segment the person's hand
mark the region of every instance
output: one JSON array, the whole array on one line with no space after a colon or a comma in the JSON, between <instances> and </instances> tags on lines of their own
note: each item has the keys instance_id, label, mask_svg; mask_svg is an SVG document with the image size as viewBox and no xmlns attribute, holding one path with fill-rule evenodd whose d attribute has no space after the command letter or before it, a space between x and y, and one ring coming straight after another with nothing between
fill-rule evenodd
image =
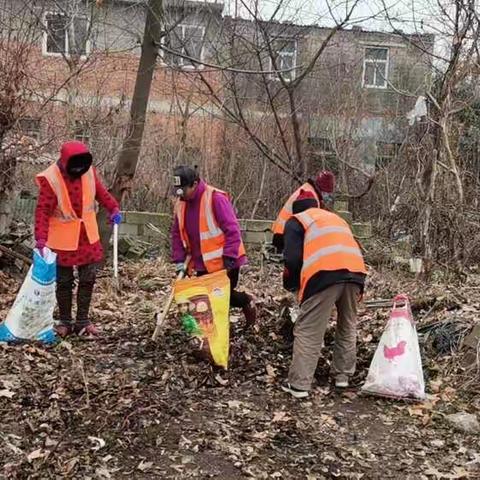
<instances>
[{"instance_id":1,"label":"person's hand","mask_svg":"<svg viewBox=\"0 0 480 480\"><path fill-rule=\"evenodd\" d=\"M46 245L46 241L42 239L38 239L40 240L36 240L35 247L35 249L37 249L42 257L43 257L43 249L44 249Z\"/></svg>"},{"instance_id":2,"label":"person's hand","mask_svg":"<svg viewBox=\"0 0 480 480\"><path fill-rule=\"evenodd\" d=\"M177 275L181 273L185 274L186 273L186 269L185 264L184 262L177 262L175 265L175 267Z\"/></svg>"},{"instance_id":3,"label":"person's hand","mask_svg":"<svg viewBox=\"0 0 480 480\"><path fill-rule=\"evenodd\" d=\"M121 212L117 211L114 211L110 216L110 223L114 225L120 225L120 222L121 224L123 218Z\"/></svg>"},{"instance_id":4,"label":"person's hand","mask_svg":"<svg viewBox=\"0 0 480 480\"><path fill-rule=\"evenodd\" d=\"M223 260L225 269L228 271L234 270L236 266L236 259L231 257L225 256L224 255Z\"/></svg>"}]
</instances>

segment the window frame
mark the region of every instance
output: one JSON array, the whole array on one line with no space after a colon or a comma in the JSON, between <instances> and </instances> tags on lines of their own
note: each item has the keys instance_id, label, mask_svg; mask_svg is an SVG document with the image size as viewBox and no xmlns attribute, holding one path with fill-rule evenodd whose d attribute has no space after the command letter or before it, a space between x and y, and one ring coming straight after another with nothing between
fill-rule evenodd
<instances>
[{"instance_id":1,"label":"window frame","mask_svg":"<svg viewBox=\"0 0 480 480\"><path fill-rule=\"evenodd\" d=\"M286 54L293 57L292 70L288 73L292 75L292 77L287 79L283 77L282 73L278 72L273 73L273 72L268 75L271 80L281 81L281 75L285 82L289 83L295 80L296 76L296 72L298 53L298 39L291 37L277 37L269 40L272 45L277 41L290 41L294 43L294 50L293 54L288 53ZM271 71L274 69L272 56L269 54L269 70ZM278 51L276 56L279 56L280 51Z\"/></svg>"},{"instance_id":2,"label":"window frame","mask_svg":"<svg viewBox=\"0 0 480 480\"><path fill-rule=\"evenodd\" d=\"M202 63L205 58L205 47L204 43L206 31L206 27L203 25L199 25L184 23L180 23L169 30L169 34L173 32L178 28L182 28L182 36L181 41L185 43L185 28L194 28L201 29L202 33L201 39L201 49L199 63L193 64L185 64L184 61L190 61L181 56L169 52L163 51L161 57L162 65L171 67L172 68L178 68L184 70L192 70L192 71L205 69L205 67ZM181 63L177 64L168 61L168 56L176 56ZM162 45L166 45L168 34L163 36L161 41ZM183 44L181 54L188 55Z\"/></svg>"},{"instance_id":3,"label":"window frame","mask_svg":"<svg viewBox=\"0 0 480 480\"><path fill-rule=\"evenodd\" d=\"M362 76L362 85L364 88L375 89L379 89L383 90L388 89L388 82L390 58L390 51L389 47L382 46L378 45L369 45L364 47L363 67ZM368 84L366 82L366 70L367 64L374 64L385 63L385 72L384 85ZM387 54L385 60L373 60L367 58L367 51L373 49L386 50ZM374 72L374 83L377 78L377 71L375 67Z\"/></svg>"},{"instance_id":4,"label":"window frame","mask_svg":"<svg viewBox=\"0 0 480 480\"><path fill-rule=\"evenodd\" d=\"M62 16L67 18L70 22L74 17L69 18L68 14L64 12L60 12L51 10L53 11L45 11L42 20L43 27L42 42L42 55L56 57L65 56L71 58L68 30L65 30L65 52L50 52L47 50L48 46L48 36L49 32L48 25L48 16ZM82 59L86 59L91 52L91 42L89 37L87 35L85 46L85 53L79 56ZM75 17L86 19L86 33L89 33L91 25L91 20L88 14L80 14Z\"/></svg>"}]
</instances>

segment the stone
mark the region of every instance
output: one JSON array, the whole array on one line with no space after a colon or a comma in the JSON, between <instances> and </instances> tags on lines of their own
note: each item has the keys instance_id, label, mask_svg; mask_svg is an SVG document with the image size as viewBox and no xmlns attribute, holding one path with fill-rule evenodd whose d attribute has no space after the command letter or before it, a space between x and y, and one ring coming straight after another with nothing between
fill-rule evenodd
<instances>
[{"instance_id":1,"label":"stone","mask_svg":"<svg viewBox=\"0 0 480 480\"><path fill-rule=\"evenodd\" d=\"M346 222L351 223L353 219L353 215L351 212L347 211L336 211L337 216L338 215L346 221Z\"/></svg>"},{"instance_id":2,"label":"stone","mask_svg":"<svg viewBox=\"0 0 480 480\"><path fill-rule=\"evenodd\" d=\"M171 219L171 216L166 214L148 212L128 211L125 214L125 223L130 224L144 225L150 223L156 226L164 226L170 223Z\"/></svg>"},{"instance_id":3,"label":"stone","mask_svg":"<svg viewBox=\"0 0 480 480\"><path fill-rule=\"evenodd\" d=\"M473 328L470 334L466 336L463 342L464 345L474 349L476 350L480 341L480 324L476 324Z\"/></svg>"},{"instance_id":4,"label":"stone","mask_svg":"<svg viewBox=\"0 0 480 480\"><path fill-rule=\"evenodd\" d=\"M361 239L365 239L373 237L372 236L372 227L371 223L366 223L354 222L356 223L352 223L352 231L355 236Z\"/></svg>"},{"instance_id":5,"label":"stone","mask_svg":"<svg viewBox=\"0 0 480 480\"><path fill-rule=\"evenodd\" d=\"M456 430L461 432L468 433L476 434L480 433L480 425L476 416L476 415L463 412L458 412L458 413L447 415L445 418L448 423Z\"/></svg>"},{"instance_id":6,"label":"stone","mask_svg":"<svg viewBox=\"0 0 480 480\"><path fill-rule=\"evenodd\" d=\"M135 224L122 223L119 228L119 235L122 236L138 236L138 226L139 225Z\"/></svg>"}]
</instances>

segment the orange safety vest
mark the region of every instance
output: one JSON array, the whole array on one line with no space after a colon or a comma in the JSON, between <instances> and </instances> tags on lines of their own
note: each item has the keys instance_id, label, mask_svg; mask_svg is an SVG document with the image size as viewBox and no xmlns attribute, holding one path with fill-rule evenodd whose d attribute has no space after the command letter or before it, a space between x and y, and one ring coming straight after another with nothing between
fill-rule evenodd
<instances>
[{"instance_id":1,"label":"orange safety vest","mask_svg":"<svg viewBox=\"0 0 480 480\"><path fill-rule=\"evenodd\" d=\"M82 223L85 227L88 239L91 244L99 241L99 234L95 208L95 198L96 194L95 177L92 166L81 178L82 194L82 214L81 218L78 217L72 206L67 187L57 164L53 164L44 171L37 175L37 184L40 185L38 178L45 178L54 192L57 198L57 206L52 216L49 221L49 227L47 245L51 250L76 251L78 247Z\"/></svg>"},{"instance_id":2,"label":"orange safety vest","mask_svg":"<svg viewBox=\"0 0 480 480\"><path fill-rule=\"evenodd\" d=\"M220 228L215 218L213 207L213 192L220 193L228 197L228 194L211 186L207 185L205 191L201 197L199 222L200 234L200 248L203 261L208 273L212 273L224 269L223 256L223 251L225 243L225 236L223 232ZM191 252L190 243L186 229L185 223L186 211L186 201L177 200L176 209L176 214L178 219L180 235L184 248L187 252ZM244 256L246 253L243 241L241 241L238 256ZM189 267L190 271L192 269L193 261L191 261Z\"/></svg>"},{"instance_id":3,"label":"orange safety vest","mask_svg":"<svg viewBox=\"0 0 480 480\"><path fill-rule=\"evenodd\" d=\"M354 238L348 223L334 213L318 208L312 208L294 216L303 226L305 230L303 260L300 285L299 300L302 301L305 288L309 280L316 274L321 271L347 270L356 273L367 273L362 254L358 244Z\"/></svg>"},{"instance_id":4,"label":"orange safety vest","mask_svg":"<svg viewBox=\"0 0 480 480\"><path fill-rule=\"evenodd\" d=\"M285 226L287 222L293 215L293 203L297 198L301 190L312 192L316 199L320 204L320 200L316 191L312 185L307 182L297 189L288 199L282 208L277 218L272 227L272 233L284 235Z\"/></svg>"}]
</instances>

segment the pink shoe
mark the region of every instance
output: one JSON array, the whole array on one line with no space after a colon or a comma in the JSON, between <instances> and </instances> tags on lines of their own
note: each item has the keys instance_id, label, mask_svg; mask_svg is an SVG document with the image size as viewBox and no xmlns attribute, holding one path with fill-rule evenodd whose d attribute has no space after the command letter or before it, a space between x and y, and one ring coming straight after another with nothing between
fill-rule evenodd
<instances>
[{"instance_id":1,"label":"pink shoe","mask_svg":"<svg viewBox=\"0 0 480 480\"><path fill-rule=\"evenodd\" d=\"M54 329L57 335L62 338L65 338L73 333L73 329L71 325L63 324L59 324L54 327Z\"/></svg>"},{"instance_id":2,"label":"pink shoe","mask_svg":"<svg viewBox=\"0 0 480 480\"><path fill-rule=\"evenodd\" d=\"M100 332L99 330L94 324L90 323L90 324L80 327L76 326L75 331L78 336L92 339L96 338L100 336Z\"/></svg>"}]
</instances>

